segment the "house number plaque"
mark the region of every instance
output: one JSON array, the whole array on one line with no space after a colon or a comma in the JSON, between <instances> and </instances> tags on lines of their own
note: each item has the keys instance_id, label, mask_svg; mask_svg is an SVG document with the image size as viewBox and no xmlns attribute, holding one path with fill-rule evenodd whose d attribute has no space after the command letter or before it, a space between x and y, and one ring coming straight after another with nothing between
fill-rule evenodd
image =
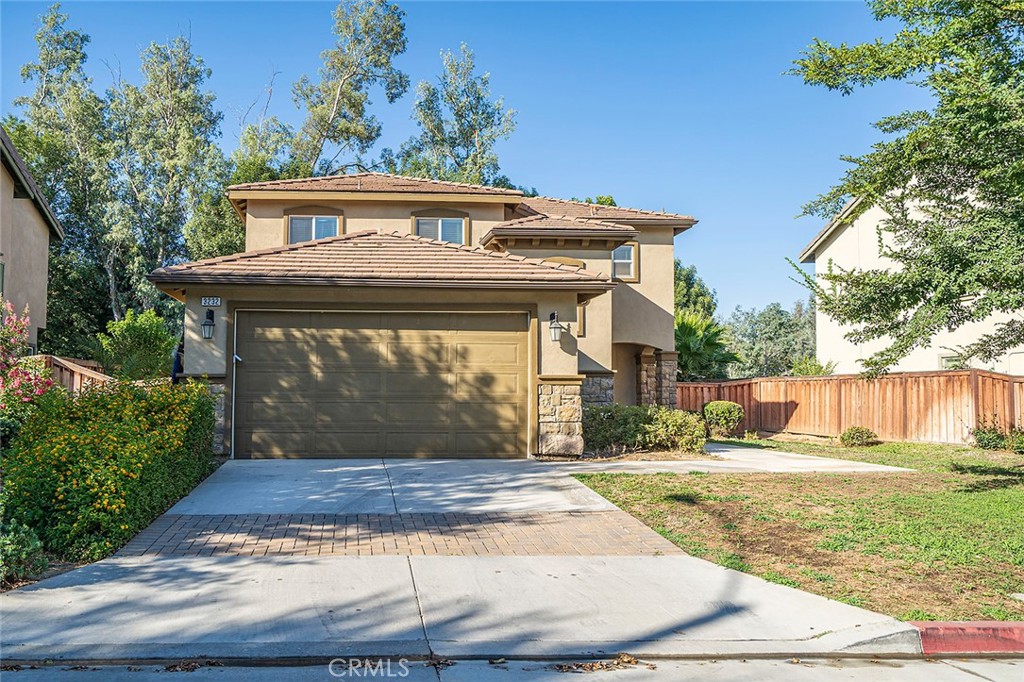
<instances>
[{"instance_id":1,"label":"house number plaque","mask_svg":"<svg viewBox=\"0 0 1024 682\"><path fill-rule=\"evenodd\" d=\"M221 306L221 297L217 296L210 296L206 297L201 297L201 305L204 307L217 307Z\"/></svg>"}]
</instances>

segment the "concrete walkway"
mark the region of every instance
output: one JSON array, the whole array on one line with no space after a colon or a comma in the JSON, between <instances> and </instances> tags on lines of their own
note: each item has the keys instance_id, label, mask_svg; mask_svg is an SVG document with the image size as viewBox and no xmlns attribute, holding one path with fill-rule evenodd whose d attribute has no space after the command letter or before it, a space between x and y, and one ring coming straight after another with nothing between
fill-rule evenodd
<instances>
[{"instance_id":1,"label":"concrete walkway","mask_svg":"<svg viewBox=\"0 0 1024 682\"><path fill-rule=\"evenodd\" d=\"M325 660L340 656L545 657L612 655L620 650L647 656L738 656L913 655L921 652L917 631L897 620L729 570L684 554L569 476L575 466L524 461L230 461L170 511L167 518L196 517L149 553L114 557L0 596L3 621L0 642L5 660L292 659ZM366 532L365 541L382 550L369 556L324 554L327 517L355 520L330 526L363 543L361 521L394 517ZM613 553L603 546L606 527L619 528L625 547L662 547L664 551ZM426 532L434 552L410 542L409 527L418 537L426 516L436 521ZM255 555L250 542L278 542L282 550ZM185 556L158 549L165 546L190 548L202 539L202 549ZM489 523L505 523L510 537L506 545ZM676 464L700 466L718 462L650 463L653 470ZM260 518L285 519L268 533ZM222 554L206 544L210 537L221 537ZM774 466L812 466L800 458ZM227 522L250 516L240 530Z\"/></svg>"}]
</instances>

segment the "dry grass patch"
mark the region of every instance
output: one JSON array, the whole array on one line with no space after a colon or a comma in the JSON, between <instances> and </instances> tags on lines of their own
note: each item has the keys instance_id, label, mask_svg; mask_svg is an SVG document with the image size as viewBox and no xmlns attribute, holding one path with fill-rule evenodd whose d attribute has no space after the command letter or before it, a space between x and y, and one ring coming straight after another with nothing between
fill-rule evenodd
<instances>
[{"instance_id":1,"label":"dry grass patch","mask_svg":"<svg viewBox=\"0 0 1024 682\"><path fill-rule=\"evenodd\" d=\"M1005 466L1000 455L973 450L967 459L951 456L943 470L890 474L840 474L644 475L610 474L578 475L580 480L691 554L779 583L905 619L961 620L966 619L1024 620L1024 604L1008 595L1024 591L1024 469Z\"/></svg>"}]
</instances>

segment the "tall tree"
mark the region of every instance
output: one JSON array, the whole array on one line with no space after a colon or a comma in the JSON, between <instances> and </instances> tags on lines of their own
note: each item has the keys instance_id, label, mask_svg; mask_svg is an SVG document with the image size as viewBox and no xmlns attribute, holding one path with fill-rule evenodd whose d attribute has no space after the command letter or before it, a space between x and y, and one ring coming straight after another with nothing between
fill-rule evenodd
<instances>
[{"instance_id":1,"label":"tall tree","mask_svg":"<svg viewBox=\"0 0 1024 682\"><path fill-rule=\"evenodd\" d=\"M717 308L717 295L715 291L709 288L699 275L695 265L684 266L678 258L674 260L674 288L675 310L690 311L698 313L705 317L713 317Z\"/></svg>"},{"instance_id":2,"label":"tall tree","mask_svg":"<svg viewBox=\"0 0 1024 682\"><path fill-rule=\"evenodd\" d=\"M116 178L117 202L108 258L119 262L119 273L111 273L111 301L115 318L120 319L128 309L147 310L167 301L145 277L153 269L186 258L183 228L202 196L216 179L222 157L214 141L219 134L220 113L213 108L214 95L202 87L212 72L194 52L188 39L179 36L167 44L151 44L142 54L142 82L139 86L119 80L108 96L108 117Z\"/></svg>"},{"instance_id":3,"label":"tall tree","mask_svg":"<svg viewBox=\"0 0 1024 682\"><path fill-rule=\"evenodd\" d=\"M694 310L677 310L675 316L675 348L678 354L677 377L679 381L699 381L726 378L728 366L732 363L740 362L741 358L728 348L728 332L725 327L716 323L713 318Z\"/></svg>"},{"instance_id":4,"label":"tall tree","mask_svg":"<svg viewBox=\"0 0 1024 682\"><path fill-rule=\"evenodd\" d=\"M424 81L418 84L413 116L421 132L403 144L396 159L390 158L390 152L385 153L385 164L401 174L476 184L491 184L500 178L500 168L495 146L498 141L509 137L515 129L515 110L505 108L503 98L492 100L489 73L476 74L474 53L463 43L458 57L449 51L442 52L443 69L437 84Z\"/></svg>"},{"instance_id":5,"label":"tall tree","mask_svg":"<svg viewBox=\"0 0 1024 682\"><path fill-rule=\"evenodd\" d=\"M306 118L297 134L293 148L295 159L304 169L306 174L324 175L361 166L360 158L380 136L382 126L368 110L370 89L375 86L383 87L387 100L392 103L405 93L409 84L408 76L393 65L394 59L406 50L404 11L385 0L342 0L333 13L335 45L321 54L323 62L316 82L304 74L293 86L293 98L296 105L305 111Z\"/></svg>"},{"instance_id":6,"label":"tall tree","mask_svg":"<svg viewBox=\"0 0 1024 682\"><path fill-rule=\"evenodd\" d=\"M803 273L806 284L817 295L820 308L836 321L855 327L846 337L856 343L885 338L889 344L863 363L870 374L884 371L918 347L928 346L936 333L988 318L994 313L1017 313L1024 308L1024 90L1024 5L983 0L872 0L867 4L876 19L897 19L904 24L892 39L852 45L814 41L793 70L807 83L847 94L886 80L906 81L926 90L935 106L928 110L907 111L881 120L875 125L886 138L861 157L845 157L853 165L835 187L804 208L806 213L829 218L852 196L861 200L851 219L870 206L880 206L890 217L880 225L879 247L893 267L845 270L831 265L815 279ZM1017 314L965 349L965 355L989 360L1024 342L1024 320Z\"/></svg>"},{"instance_id":7,"label":"tall tree","mask_svg":"<svg viewBox=\"0 0 1024 682\"><path fill-rule=\"evenodd\" d=\"M779 303L772 303L760 310L736 308L727 324L732 342L732 349L743 359L730 367L730 375L737 377L778 376L788 374L796 361L815 354L813 308L798 302L792 311L785 310Z\"/></svg>"}]
</instances>

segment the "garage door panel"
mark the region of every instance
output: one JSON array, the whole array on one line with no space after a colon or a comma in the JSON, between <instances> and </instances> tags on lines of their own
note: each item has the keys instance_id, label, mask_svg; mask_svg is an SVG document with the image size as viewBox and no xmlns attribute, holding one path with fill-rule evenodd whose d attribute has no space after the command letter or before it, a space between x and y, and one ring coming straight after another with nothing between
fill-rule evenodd
<instances>
[{"instance_id":1,"label":"garage door panel","mask_svg":"<svg viewBox=\"0 0 1024 682\"><path fill-rule=\"evenodd\" d=\"M382 401L317 401L315 415L315 419L318 429L327 428L334 430L357 429L362 429L369 425L384 424L386 407Z\"/></svg>"},{"instance_id":2,"label":"garage door panel","mask_svg":"<svg viewBox=\"0 0 1024 682\"><path fill-rule=\"evenodd\" d=\"M324 340L319 340L316 344L316 351L317 357L323 367L379 366L384 359L382 345L379 340L356 340L331 342Z\"/></svg>"},{"instance_id":3,"label":"garage door panel","mask_svg":"<svg viewBox=\"0 0 1024 682\"><path fill-rule=\"evenodd\" d=\"M499 396L516 396L522 393L522 383L521 378L518 374L510 372L459 372L456 376L456 395L460 398L475 396L488 399L492 399Z\"/></svg>"},{"instance_id":4,"label":"garage door panel","mask_svg":"<svg viewBox=\"0 0 1024 682\"><path fill-rule=\"evenodd\" d=\"M377 431L334 432L330 431L319 431L316 435L315 447L314 451L317 457L367 457L380 456L381 448L381 433Z\"/></svg>"},{"instance_id":5,"label":"garage door panel","mask_svg":"<svg viewBox=\"0 0 1024 682\"><path fill-rule=\"evenodd\" d=\"M526 314L401 313L291 313L239 311L237 351L245 360L236 366L235 454L240 457L525 457L528 416L527 319Z\"/></svg>"},{"instance_id":6,"label":"garage door panel","mask_svg":"<svg viewBox=\"0 0 1024 682\"><path fill-rule=\"evenodd\" d=\"M384 373L380 371L346 371L342 369L321 372L315 379L315 398L348 398L352 399L381 394L384 389Z\"/></svg>"},{"instance_id":7,"label":"garage door panel","mask_svg":"<svg viewBox=\"0 0 1024 682\"><path fill-rule=\"evenodd\" d=\"M480 343L456 341L456 362L459 367L474 365L489 367L496 365L507 365L516 366L521 363L520 345L516 343L502 342Z\"/></svg>"}]
</instances>

